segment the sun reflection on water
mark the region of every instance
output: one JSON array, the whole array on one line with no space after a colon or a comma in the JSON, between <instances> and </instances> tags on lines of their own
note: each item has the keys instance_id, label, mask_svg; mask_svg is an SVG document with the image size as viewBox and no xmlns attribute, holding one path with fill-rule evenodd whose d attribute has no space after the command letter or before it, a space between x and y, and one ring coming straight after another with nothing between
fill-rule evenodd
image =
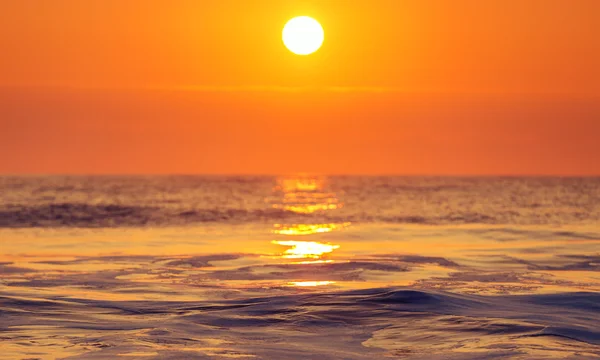
<instances>
[{"instance_id":1,"label":"sun reflection on water","mask_svg":"<svg viewBox=\"0 0 600 360\"><path fill-rule=\"evenodd\" d=\"M344 204L329 203L331 204L296 204L292 205L280 204L274 204L273 207L275 208L302 214L310 214L318 211L331 210L341 208Z\"/></svg>"},{"instance_id":2,"label":"sun reflection on water","mask_svg":"<svg viewBox=\"0 0 600 360\"><path fill-rule=\"evenodd\" d=\"M342 230L352 224L348 222L329 222L323 214L342 208L343 204L338 198L337 194L329 188L325 177L299 175L290 177L278 178L273 191L273 196L267 200L274 208L303 215L302 223L273 223L272 233L284 238L273 240L271 244L288 247L281 252L277 253L274 257L278 259L287 259L292 264L306 266L305 273L310 274L312 265L336 262L331 256L334 251L340 248L339 244L322 241L310 241L288 240L292 237L299 236L316 236ZM299 279L290 278L285 286L300 287L312 287L329 285L336 282L327 280L313 281L309 278Z\"/></svg>"},{"instance_id":3,"label":"sun reflection on water","mask_svg":"<svg viewBox=\"0 0 600 360\"><path fill-rule=\"evenodd\" d=\"M324 286L334 284L337 282L333 281L290 281L292 282L288 282L288 286L305 287L309 287Z\"/></svg>"},{"instance_id":4,"label":"sun reflection on water","mask_svg":"<svg viewBox=\"0 0 600 360\"><path fill-rule=\"evenodd\" d=\"M300 214L309 214L338 209L343 207L343 203L338 200L337 194L326 189L326 179L322 177L314 177L303 175L302 176L282 178L277 180L277 184L273 189L275 194L278 195L272 205L273 208L280 209Z\"/></svg>"},{"instance_id":5,"label":"sun reflection on water","mask_svg":"<svg viewBox=\"0 0 600 360\"><path fill-rule=\"evenodd\" d=\"M290 193L284 193L282 202L286 203L293 202L301 202L314 199L324 199L321 201L333 203L334 202L338 203L338 200L335 193L329 192L309 192L311 193L303 192L292 192ZM308 193L310 195L309 199L306 199Z\"/></svg>"},{"instance_id":6,"label":"sun reflection on water","mask_svg":"<svg viewBox=\"0 0 600 360\"><path fill-rule=\"evenodd\" d=\"M343 223L335 223L313 224L295 224L291 225L279 224L274 224L274 230L271 232L281 235L307 235L319 233L324 233L331 232L335 230L339 230L351 225L350 221Z\"/></svg>"},{"instance_id":7,"label":"sun reflection on water","mask_svg":"<svg viewBox=\"0 0 600 360\"><path fill-rule=\"evenodd\" d=\"M304 258L318 259L323 256L332 252L340 247L339 245L309 241L292 241L294 240L284 241L275 240L271 242L278 245L291 247L285 251L281 257L286 258L293 258L291 259Z\"/></svg>"},{"instance_id":8,"label":"sun reflection on water","mask_svg":"<svg viewBox=\"0 0 600 360\"><path fill-rule=\"evenodd\" d=\"M285 193L290 193L298 191L313 191L322 190L324 187L325 179L321 177L302 175L296 175L298 176L285 177L278 179L278 183L275 189L281 191Z\"/></svg>"},{"instance_id":9,"label":"sun reflection on water","mask_svg":"<svg viewBox=\"0 0 600 360\"><path fill-rule=\"evenodd\" d=\"M321 264L332 263L335 261L330 259L325 260L321 259L322 260L311 260L295 261L291 263L294 264Z\"/></svg>"}]
</instances>

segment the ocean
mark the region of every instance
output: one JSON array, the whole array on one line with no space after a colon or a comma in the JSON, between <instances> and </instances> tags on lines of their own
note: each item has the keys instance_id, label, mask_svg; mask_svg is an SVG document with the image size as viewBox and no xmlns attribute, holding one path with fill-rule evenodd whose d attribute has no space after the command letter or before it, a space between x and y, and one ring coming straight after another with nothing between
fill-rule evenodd
<instances>
[{"instance_id":1,"label":"ocean","mask_svg":"<svg viewBox=\"0 0 600 360\"><path fill-rule=\"evenodd\" d=\"M389 358L412 359L600 359L600 178L518 177L413 177L321 176L302 174L283 176L0 176L0 359L370 359Z\"/></svg>"}]
</instances>

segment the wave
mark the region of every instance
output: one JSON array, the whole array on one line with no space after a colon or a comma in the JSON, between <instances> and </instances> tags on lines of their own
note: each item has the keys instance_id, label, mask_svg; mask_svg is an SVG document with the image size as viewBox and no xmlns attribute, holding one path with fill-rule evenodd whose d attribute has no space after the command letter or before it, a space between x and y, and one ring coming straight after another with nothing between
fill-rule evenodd
<instances>
[{"instance_id":1,"label":"wave","mask_svg":"<svg viewBox=\"0 0 600 360\"><path fill-rule=\"evenodd\" d=\"M126 355L152 356L159 358L249 357L260 359L297 359L308 358L331 359L363 359L393 357L412 359L506 359L595 358L600 356L600 311L600 293L579 293L540 295L484 296L398 288L383 288L349 291L267 296L255 298L221 299L194 301L139 300L131 301L41 297L32 298L6 292L0 298L1 315L0 329L7 344L34 344L44 338L53 337L54 343L46 352L60 346L70 349L72 358L115 358ZM27 328L32 326L39 330L27 333Z\"/></svg>"},{"instance_id":2,"label":"wave","mask_svg":"<svg viewBox=\"0 0 600 360\"><path fill-rule=\"evenodd\" d=\"M169 201L163 201L148 205L129 205L105 203L96 204L80 202L70 202L28 205L0 205L0 228L48 228L57 227L106 228L153 226L157 227L191 225L206 223L242 224L247 223L284 223L288 224L319 223L374 223L397 224L447 225L477 224L498 225L534 225L539 223L534 221L524 222L508 221L501 216L474 212L464 212L433 216L397 216L376 213L349 211L331 212L323 211L305 214L281 208L186 208L180 203ZM598 239L597 234L590 234L591 238ZM511 238L508 233L507 241Z\"/></svg>"},{"instance_id":3,"label":"wave","mask_svg":"<svg viewBox=\"0 0 600 360\"><path fill-rule=\"evenodd\" d=\"M192 209L184 210L175 208L152 206L129 206L113 204L59 203L33 206L6 206L0 212L0 227L17 228L46 227L114 227L159 226L185 225L209 222L239 222L270 221L293 216L295 214L282 210L275 209L255 210L233 209Z\"/></svg>"}]
</instances>

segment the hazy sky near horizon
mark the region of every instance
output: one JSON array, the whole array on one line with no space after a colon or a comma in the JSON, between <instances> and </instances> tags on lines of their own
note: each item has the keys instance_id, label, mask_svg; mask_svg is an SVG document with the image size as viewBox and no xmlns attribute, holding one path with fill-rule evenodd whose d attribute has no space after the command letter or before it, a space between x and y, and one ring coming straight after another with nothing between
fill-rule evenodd
<instances>
[{"instance_id":1,"label":"hazy sky near horizon","mask_svg":"<svg viewBox=\"0 0 600 360\"><path fill-rule=\"evenodd\" d=\"M362 174L525 174L600 175L600 0L345 0L307 1L258 0L254 1L132 0L0 0L0 153L0 173L275 173L302 172ZM317 53L306 57L291 54L281 42L281 30L288 18L306 14L319 20L325 29L325 43Z\"/></svg>"}]
</instances>

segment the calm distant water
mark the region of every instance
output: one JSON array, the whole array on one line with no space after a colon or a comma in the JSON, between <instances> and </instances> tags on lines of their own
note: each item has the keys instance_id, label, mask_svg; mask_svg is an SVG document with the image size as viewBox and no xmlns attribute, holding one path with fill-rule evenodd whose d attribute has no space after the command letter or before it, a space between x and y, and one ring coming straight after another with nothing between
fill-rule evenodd
<instances>
[{"instance_id":1,"label":"calm distant water","mask_svg":"<svg viewBox=\"0 0 600 360\"><path fill-rule=\"evenodd\" d=\"M447 225L454 224L554 225L591 225L600 223L600 178L505 178L397 177L294 177L286 178L264 177L139 176L135 177L52 177L0 177L0 227L133 227L195 225L209 222L231 224L278 221L304 222L313 220L370 223ZM323 204L337 205L326 209Z\"/></svg>"},{"instance_id":2,"label":"calm distant water","mask_svg":"<svg viewBox=\"0 0 600 360\"><path fill-rule=\"evenodd\" d=\"M0 359L220 359L241 358L274 359L366 359L381 358L418 359L600 359L600 178L323 177L303 175L282 177L212 177L190 176L106 177L0 177Z\"/></svg>"}]
</instances>

